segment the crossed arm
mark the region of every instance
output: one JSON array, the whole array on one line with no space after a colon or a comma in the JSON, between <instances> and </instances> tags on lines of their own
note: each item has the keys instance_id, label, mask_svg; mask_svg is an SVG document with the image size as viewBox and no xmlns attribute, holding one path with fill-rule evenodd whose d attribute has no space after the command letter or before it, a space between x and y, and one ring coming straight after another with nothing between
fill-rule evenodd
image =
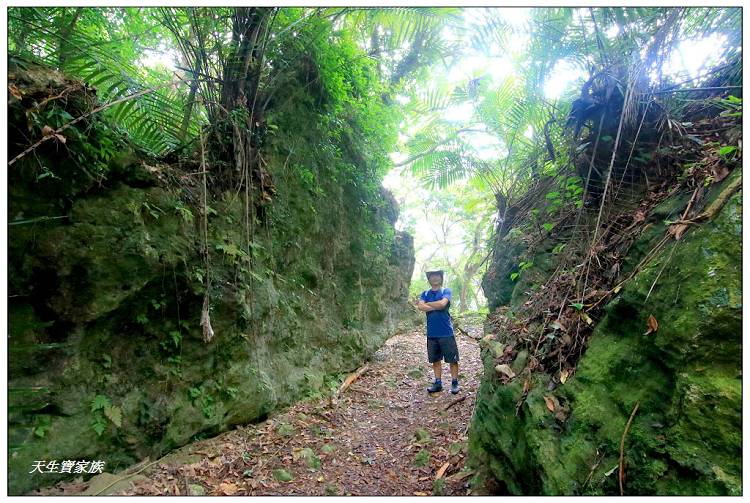
<instances>
[{"instance_id":1,"label":"crossed arm","mask_svg":"<svg viewBox=\"0 0 750 503\"><path fill-rule=\"evenodd\" d=\"M446 297L442 299L437 301L430 302L426 302L420 299L417 305L417 308L422 311L427 312L437 310L443 310L448 305L449 301Z\"/></svg>"}]
</instances>

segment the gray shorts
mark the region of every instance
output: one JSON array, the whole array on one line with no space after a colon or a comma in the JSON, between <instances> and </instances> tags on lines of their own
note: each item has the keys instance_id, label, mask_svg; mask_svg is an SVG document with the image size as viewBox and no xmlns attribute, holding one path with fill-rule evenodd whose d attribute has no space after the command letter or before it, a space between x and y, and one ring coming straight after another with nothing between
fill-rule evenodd
<instances>
[{"instance_id":1,"label":"gray shorts","mask_svg":"<svg viewBox=\"0 0 750 503\"><path fill-rule=\"evenodd\" d=\"M439 361L443 358L446 363L457 363L459 360L459 356L455 336L451 336L449 337L427 338L427 344L428 362L433 363Z\"/></svg>"}]
</instances>

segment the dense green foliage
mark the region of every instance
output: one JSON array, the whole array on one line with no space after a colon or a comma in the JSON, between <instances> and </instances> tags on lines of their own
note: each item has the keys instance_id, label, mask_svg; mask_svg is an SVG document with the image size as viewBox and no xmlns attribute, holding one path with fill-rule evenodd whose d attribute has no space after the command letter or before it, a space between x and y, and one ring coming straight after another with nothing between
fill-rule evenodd
<instances>
[{"instance_id":1,"label":"dense green foliage","mask_svg":"<svg viewBox=\"0 0 750 503\"><path fill-rule=\"evenodd\" d=\"M104 457L111 471L241 423L256 420L306 394L329 392L342 372L358 367L394 330L402 314L413 263L411 238L393 228L399 211L390 195L379 186L395 144L400 113L388 96L415 77L426 61L421 58L403 68L398 78L380 68L361 38L363 26L383 30L377 19L348 20L349 10L291 9L11 9L10 174L11 243L9 265L11 369L10 488L16 494L66 475L27 475L34 459ZM173 77L164 66L146 70L143 45L155 42L164 52L174 51L186 66L200 64L200 86L193 88L189 70L177 87L165 92ZM226 86L226 75L238 76L237 56L255 54L244 86ZM418 13L406 11L383 16L382 23L418 19ZM411 28L412 33L437 29L441 16ZM259 35L251 48L235 31L242 28ZM116 50L109 48L125 37L129 42ZM258 90L255 104L247 91Z\"/></svg>"},{"instance_id":2,"label":"dense green foliage","mask_svg":"<svg viewBox=\"0 0 750 503\"><path fill-rule=\"evenodd\" d=\"M229 113L235 104L224 99L229 91L239 91L231 79L254 80L253 95L244 95L245 106L258 117L272 100L295 98L278 90L296 84L304 94L308 86L320 88L317 100L325 100L334 112L340 112L347 99L360 102L359 112L368 108L359 99L381 98L391 92L391 87L413 85L414 79L427 63L451 53L453 48L436 42L438 30L457 14L453 9L438 9L426 13L412 9L319 9L297 8L272 9L194 8L47 8L10 8L9 13L9 52L11 57L40 62L80 78L96 88L99 99L104 103L145 91L143 96L118 104L107 111L119 126L123 126L139 145L160 156L196 139L198 128L208 122L215 125L220 115ZM256 27L252 44L242 40L242 22ZM388 122L370 133L389 132ZM366 91L363 86L369 72L375 79L369 78ZM251 52L255 67L248 66ZM400 48L401 58L393 51ZM149 58L159 56L158 63Z\"/></svg>"},{"instance_id":3,"label":"dense green foliage","mask_svg":"<svg viewBox=\"0 0 750 503\"><path fill-rule=\"evenodd\" d=\"M624 449L626 494L693 495L736 495L742 493L741 474L741 299L740 276L741 195L735 195L717 218L680 241L672 243L624 287L619 297L609 304L574 375L561 385L555 374L527 374L523 371L531 353L521 350L511 366L520 377L502 385L495 376L495 356L503 353L504 345L495 339L484 340L485 379L482 385L471 435L471 450L488 487L506 494L618 494L618 462L625 424L637 403L639 407ZM650 226L642 232L627 259L632 267L663 237L667 222L683 211L689 199L689 193L664 202L649 217ZM644 333L649 314L659 319L657 333ZM742 173L735 172L724 184L712 188L709 201ZM510 306L515 309L526 298L517 291ZM555 400L554 414L545 400Z\"/></svg>"},{"instance_id":4,"label":"dense green foliage","mask_svg":"<svg viewBox=\"0 0 750 503\"><path fill-rule=\"evenodd\" d=\"M486 64L457 81L448 79L443 68L433 70L423 86L411 90L402 102L407 113L401 169L407 169L430 190L445 190L466 178L497 207L497 233L503 235L511 229L544 239L570 212L580 212L592 193L599 194L617 129L617 114L628 86L635 89L629 98L626 126L634 130L644 111L644 102L634 107L633 96L688 83L689 87L738 84L740 65L740 14L736 9L710 9L616 8L605 7L589 9L551 8L530 9L523 23L501 9L467 9L464 27L455 33L463 42L466 57L486 58ZM683 47L709 37L716 42L699 75L676 69L673 63L688 60ZM679 117L692 100L666 94L657 96L658 103L646 106L652 116L659 110L664 128L668 117ZM597 148L601 152L592 171L585 161L595 143L599 116L606 111L606 129ZM628 156L640 167L648 162L651 153L626 151L621 141L616 170ZM439 231L441 218L452 219L452 209L434 212L434 222L420 220L420 225ZM523 268L531 263L522 258L508 274L519 280ZM417 215L424 201L409 202L405 195L399 201ZM431 232L417 235L416 244L433 239ZM456 279L463 273L442 261ZM606 93L614 97L605 106L601 98ZM418 253L418 266L429 269L431 264L422 264ZM550 96L549 85L560 87ZM557 82L572 78L564 88ZM472 250L465 248L462 255L469 256Z\"/></svg>"},{"instance_id":5,"label":"dense green foliage","mask_svg":"<svg viewBox=\"0 0 750 503\"><path fill-rule=\"evenodd\" d=\"M527 23L520 27L508 25L502 10L487 9L471 27L475 34L470 40L486 55L504 55L514 67L511 75L500 82L494 81L486 72L456 86L438 82L412 97L406 108L415 112L416 132L406 142L410 157L402 164L407 164L430 185L444 187L456 179L469 176L481 178L490 190L508 199L519 199L535 176L555 174L568 169L571 162L569 138L563 134L572 102L576 97L577 89L571 85L559 99L546 99L544 88L557 66L568 66L592 78L599 72L616 72L616 65L637 66L637 59L642 56L644 60L639 71L652 77L653 88L667 88L686 79L697 87L710 76L699 79L672 71L665 63L682 42L696 40L710 35L722 40L722 50L703 63L707 67L730 63L729 68L723 68L727 83L736 82L741 44L740 13L737 9L718 9L614 8L604 7L592 9L548 8L532 9ZM500 159L488 161L477 155L472 134L481 131L496 137L501 149ZM448 120L441 114L446 107L465 103L473 104L474 115L467 121ZM514 37L525 39L527 46L513 44ZM582 78L575 83L579 86L586 81ZM639 56L638 51L645 47L647 51ZM621 92L626 83L620 80ZM585 88L580 97L587 98Z\"/></svg>"}]
</instances>

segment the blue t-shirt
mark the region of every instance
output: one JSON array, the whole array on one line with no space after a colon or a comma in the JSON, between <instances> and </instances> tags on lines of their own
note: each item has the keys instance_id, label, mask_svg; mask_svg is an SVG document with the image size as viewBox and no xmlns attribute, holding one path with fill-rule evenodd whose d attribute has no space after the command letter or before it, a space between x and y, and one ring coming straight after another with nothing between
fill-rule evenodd
<instances>
[{"instance_id":1,"label":"blue t-shirt","mask_svg":"<svg viewBox=\"0 0 750 503\"><path fill-rule=\"evenodd\" d=\"M431 289L423 292L420 297L423 301L428 302L438 301L444 298L448 298L448 305L442 310L430 311L426 312L427 338L431 338L450 337L454 335L451 319L448 310L450 306L451 298L451 291L448 287L435 291Z\"/></svg>"}]
</instances>

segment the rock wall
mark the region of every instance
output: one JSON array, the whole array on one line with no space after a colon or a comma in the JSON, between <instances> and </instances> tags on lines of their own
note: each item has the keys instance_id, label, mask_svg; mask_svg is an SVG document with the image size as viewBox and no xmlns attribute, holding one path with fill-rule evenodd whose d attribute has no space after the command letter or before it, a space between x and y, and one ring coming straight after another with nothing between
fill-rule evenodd
<instances>
[{"instance_id":1,"label":"rock wall","mask_svg":"<svg viewBox=\"0 0 750 503\"><path fill-rule=\"evenodd\" d=\"M624 442L624 493L630 495L742 495L741 432L741 393L742 291L741 286L742 193L736 193L714 219L691 228L680 241L672 240L631 280L607 306L572 377L551 392L548 387L550 376L535 373L525 402L515 412L524 387L521 378L502 385L495 373L491 341L484 343L485 372L470 433L470 460L479 473L476 482L488 492L521 495L619 494L619 447L628 419L637 403L638 407ZM648 224L630 251L622 271L630 270L665 234L664 220L675 220L687 205L690 193L668 199L651 212ZM484 280L495 283L493 305L512 304L524 298L508 286L507 275L497 274ZM491 265L490 271L509 271L513 253L497 254L499 263ZM741 174L739 169L711 191L713 198ZM517 373L524 369L526 354L520 351L512 366ZM658 322L658 331L647 334L647 318L652 315ZM559 414L549 412L544 396L559 403Z\"/></svg>"},{"instance_id":2,"label":"rock wall","mask_svg":"<svg viewBox=\"0 0 750 503\"><path fill-rule=\"evenodd\" d=\"M374 146L349 145L335 156L319 152L313 136L326 133L313 127L298 132L293 124L316 124L316 110L295 109L293 102L274 119L284 133L270 140L263 158L276 186L276 195L253 226L252 243L245 243L245 203L233 189L209 196L208 239L204 241L194 179L178 166L157 163L117 141L115 154L104 160L90 150L114 134L100 118L81 125L88 128L86 139L70 136L65 146L49 142L9 170L9 320L9 493L20 494L62 478L54 474L29 474L35 460L104 460L106 471L116 471L149 455L153 459L169 450L236 425L260 420L276 408L335 386L335 375L355 369L393 333L404 309L414 262L411 236L393 230L398 210L383 189L366 191L355 183L357 170L376 172ZM53 72L11 76L26 99L71 83ZM206 343L200 325L206 277L210 276L210 315L215 337ZM27 102L11 101L11 136L25 128ZM293 137L305 157L291 157L286 147ZM207 269L201 252L207 241L210 262ZM97 181L94 162L107 174ZM44 177L37 161L53 174Z\"/></svg>"}]
</instances>

